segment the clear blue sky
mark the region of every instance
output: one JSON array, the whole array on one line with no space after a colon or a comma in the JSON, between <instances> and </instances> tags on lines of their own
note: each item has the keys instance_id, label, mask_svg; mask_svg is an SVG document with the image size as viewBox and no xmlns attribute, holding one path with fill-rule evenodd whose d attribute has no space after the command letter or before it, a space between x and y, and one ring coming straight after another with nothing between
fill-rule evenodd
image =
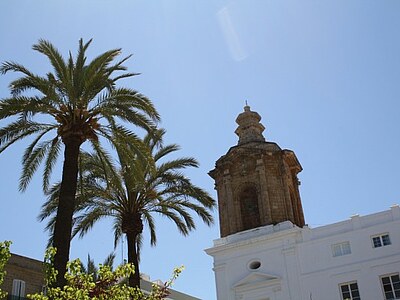
<instances>
[{"instance_id":1,"label":"clear blue sky","mask_svg":"<svg viewBox=\"0 0 400 300\"><path fill-rule=\"evenodd\" d=\"M0 61L11 60L21 63L38 73L44 74L50 67L41 55L30 49L40 38L51 40L64 55L76 51L79 38L94 39L89 52L91 57L112 48L122 47L124 54L135 54L127 63L129 70L143 74L125 81L124 85L137 89L152 99L161 114L163 127L167 129L167 142L181 144L181 156L189 155L197 158L202 167L187 172L194 182L216 196L212 180L207 174L218 158L237 142L235 118L242 111L245 99L263 117L262 122L266 127L265 138L295 152L304 169L300 174L302 199L306 222L314 227L346 219L355 212L364 215L388 209L392 204L400 202L400 138L400 2L396 0L369 1L337 0L328 1L212 0L160 0L156 1L116 0L37 0L33 1L0 0ZM157 248L150 248L146 239L143 250L142 270L154 279L167 279L173 267L183 264L187 268L176 283L175 288L206 300L216 299L212 259L203 252L219 236L218 223L211 229L199 223L197 231L187 238L181 237L172 225L162 219L158 221L159 242ZM0 155L0 187L2 191L0 215L0 240L13 240L12 252L42 260L47 237L36 218L43 200L39 173L25 193L19 193L17 188L23 151L27 144L21 142ZM100 263L113 249L113 237L109 222L103 222L85 237L72 243L72 256L85 260L88 253ZM13 75L0 76L0 98L9 96L7 87ZM122 251L120 245L117 249L118 261L121 261Z\"/></svg>"}]
</instances>

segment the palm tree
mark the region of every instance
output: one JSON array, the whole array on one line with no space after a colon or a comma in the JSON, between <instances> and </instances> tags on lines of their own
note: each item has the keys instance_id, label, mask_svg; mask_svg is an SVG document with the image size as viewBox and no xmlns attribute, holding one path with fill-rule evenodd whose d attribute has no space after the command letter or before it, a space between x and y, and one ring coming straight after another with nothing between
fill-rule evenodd
<instances>
[{"instance_id":1,"label":"palm tree","mask_svg":"<svg viewBox=\"0 0 400 300\"><path fill-rule=\"evenodd\" d=\"M11 97L0 100L0 120L12 117L10 123L0 129L0 153L16 142L29 136L36 135L31 144L26 148L23 158L23 168L19 184L20 191L24 191L39 165L44 161L43 180L43 191L48 189L50 176L63 145L64 147L64 160L54 230L54 246L58 249L53 263L58 273L56 285L63 286L65 282L64 275L69 257L73 211L74 213L78 170L78 159L81 146L85 141L89 142L101 158L103 150L99 142L100 137L115 143L111 135L111 131L133 144L137 141L137 137L124 126L117 124L118 120L149 130L159 120L159 116L150 100L132 89L117 87L116 82L123 78L131 77L137 74L126 72L126 68L123 64L129 56L118 62L113 62L121 53L121 49L110 50L98 56L88 63L85 53L91 42L84 43L80 40L77 54L75 58L70 54L68 59L64 59L56 48L49 41L41 40L32 48L48 57L54 71L42 76L36 75L20 64L13 62L4 62L0 68L0 73L16 72L22 75L10 83Z\"/></svg>"},{"instance_id":2,"label":"palm tree","mask_svg":"<svg viewBox=\"0 0 400 300\"><path fill-rule=\"evenodd\" d=\"M99 276L98 275L99 269L96 265L94 259L91 258L89 254L88 254L86 267L81 261L81 268L83 272L89 275L93 276L93 281L95 282L97 281ZM102 266L108 266L112 271L113 267L115 258L115 253L110 253L106 258L102 264Z\"/></svg>"},{"instance_id":3,"label":"palm tree","mask_svg":"<svg viewBox=\"0 0 400 300\"><path fill-rule=\"evenodd\" d=\"M81 237L91 229L96 222L105 217L113 217L114 223L115 247L121 238L126 237L128 249L128 262L135 265L135 273L128 279L131 287L140 287L139 255L142 242L142 234L145 226L149 229L151 245L156 245L157 238L154 214L166 217L174 222L181 234L186 235L196 227L190 212L195 212L208 226L214 222L211 212L215 206L215 201L207 192L193 184L181 171L188 167L199 167L195 158L187 157L170 160L165 160L166 156L179 150L178 146L174 144L163 146L162 141L164 130L158 130L155 134L147 135L143 141L152 154L153 161L140 156L134 149L117 148L118 158L117 166L110 164L105 165L97 154L84 154L82 160L84 165L83 169L82 192L79 196L80 201L75 210L73 237L77 234ZM51 217L47 227L50 230L54 224L54 208L57 201L57 193L53 192L46 203L42 207L40 220ZM54 191L58 190L56 185Z\"/></svg>"}]
</instances>

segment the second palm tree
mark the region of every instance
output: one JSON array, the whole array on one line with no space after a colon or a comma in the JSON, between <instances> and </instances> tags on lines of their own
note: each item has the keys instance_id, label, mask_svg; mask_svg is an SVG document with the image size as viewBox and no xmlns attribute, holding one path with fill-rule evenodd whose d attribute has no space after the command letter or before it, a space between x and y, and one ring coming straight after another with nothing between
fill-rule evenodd
<instances>
[{"instance_id":1,"label":"second palm tree","mask_svg":"<svg viewBox=\"0 0 400 300\"><path fill-rule=\"evenodd\" d=\"M143 139L143 144L151 154L152 159L148 159L135 148L127 146L121 146L117 148L118 158L117 166L111 163L105 164L103 159L96 154L84 154L82 158L83 165L81 194L76 198L80 199L75 211L73 235L83 236L96 222L105 217L112 217L114 221L114 231L116 244L125 234L128 248L128 262L134 264L135 272L129 279L130 286L140 287L139 257L143 231L146 226L150 230L151 245L155 245L157 240L154 214L162 215L173 221L181 234L186 235L196 227L191 212L195 212L208 226L214 222L211 212L215 206L215 201L207 192L193 184L181 171L188 167L199 167L195 159L188 157L171 160L166 160L166 156L177 151L179 147L175 144L163 146L164 130L157 130ZM53 193L43 207L40 217L41 220L52 215L57 199L57 193ZM54 223L54 218L49 221L48 228L51 228ZM57 190L56 186L53 191Z\"/></svg>"}]
</instances>

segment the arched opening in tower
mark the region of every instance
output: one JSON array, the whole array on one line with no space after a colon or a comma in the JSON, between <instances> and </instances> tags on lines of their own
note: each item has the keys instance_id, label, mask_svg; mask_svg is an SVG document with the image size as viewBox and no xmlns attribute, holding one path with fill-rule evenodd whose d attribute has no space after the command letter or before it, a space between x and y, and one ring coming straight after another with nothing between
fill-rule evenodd
<instances>
[{"instance_id":1,"label":"arched opening in tower","mask_svg":"<svg viewBox=\"0 0 400 300\"><path fill-rule=\"evenodd\" d=\"M258 201L257 191L255 187L245 187L241 192L239 197L240 201L241 213L241 218L243 229L244 230L255 228L261 226L260 219L260 214L259 210Z\"/></svg>"}]
</instances>

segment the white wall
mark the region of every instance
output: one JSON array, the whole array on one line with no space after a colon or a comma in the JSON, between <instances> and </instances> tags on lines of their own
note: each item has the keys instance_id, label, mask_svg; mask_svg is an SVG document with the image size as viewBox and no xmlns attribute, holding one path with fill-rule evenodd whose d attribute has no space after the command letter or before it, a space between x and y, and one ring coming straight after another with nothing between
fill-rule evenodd
<instances>
[{"instance_id":1,"label":"white wall","mask_svg":"<svg viewBox=\"0 0 400 300\"><path fill-rule=\"evenodd\" d=\"M305 227L300 229L288 221L275 226L271 225L239 233L213 241L215 246L205 251L214 258L214 266L217 288L217 296L219 300L243 299L256 300L298 300L340 300L339 284L356 280L360 291L361 299L374 300L384 299L380 282L380 275L400 272L400 210L399 206L393 206L390 210L362 217L354 216L345 221L312 229ZM332 256L332 244L341 243L349 240L351 248L351 254L336 257ZM382 233L390 233L391 245L376 248L372 246L371 236ZM253 261L261 261L261 266L255 270L249 269L248 264Z\"/></svg>"}]
</instances>

